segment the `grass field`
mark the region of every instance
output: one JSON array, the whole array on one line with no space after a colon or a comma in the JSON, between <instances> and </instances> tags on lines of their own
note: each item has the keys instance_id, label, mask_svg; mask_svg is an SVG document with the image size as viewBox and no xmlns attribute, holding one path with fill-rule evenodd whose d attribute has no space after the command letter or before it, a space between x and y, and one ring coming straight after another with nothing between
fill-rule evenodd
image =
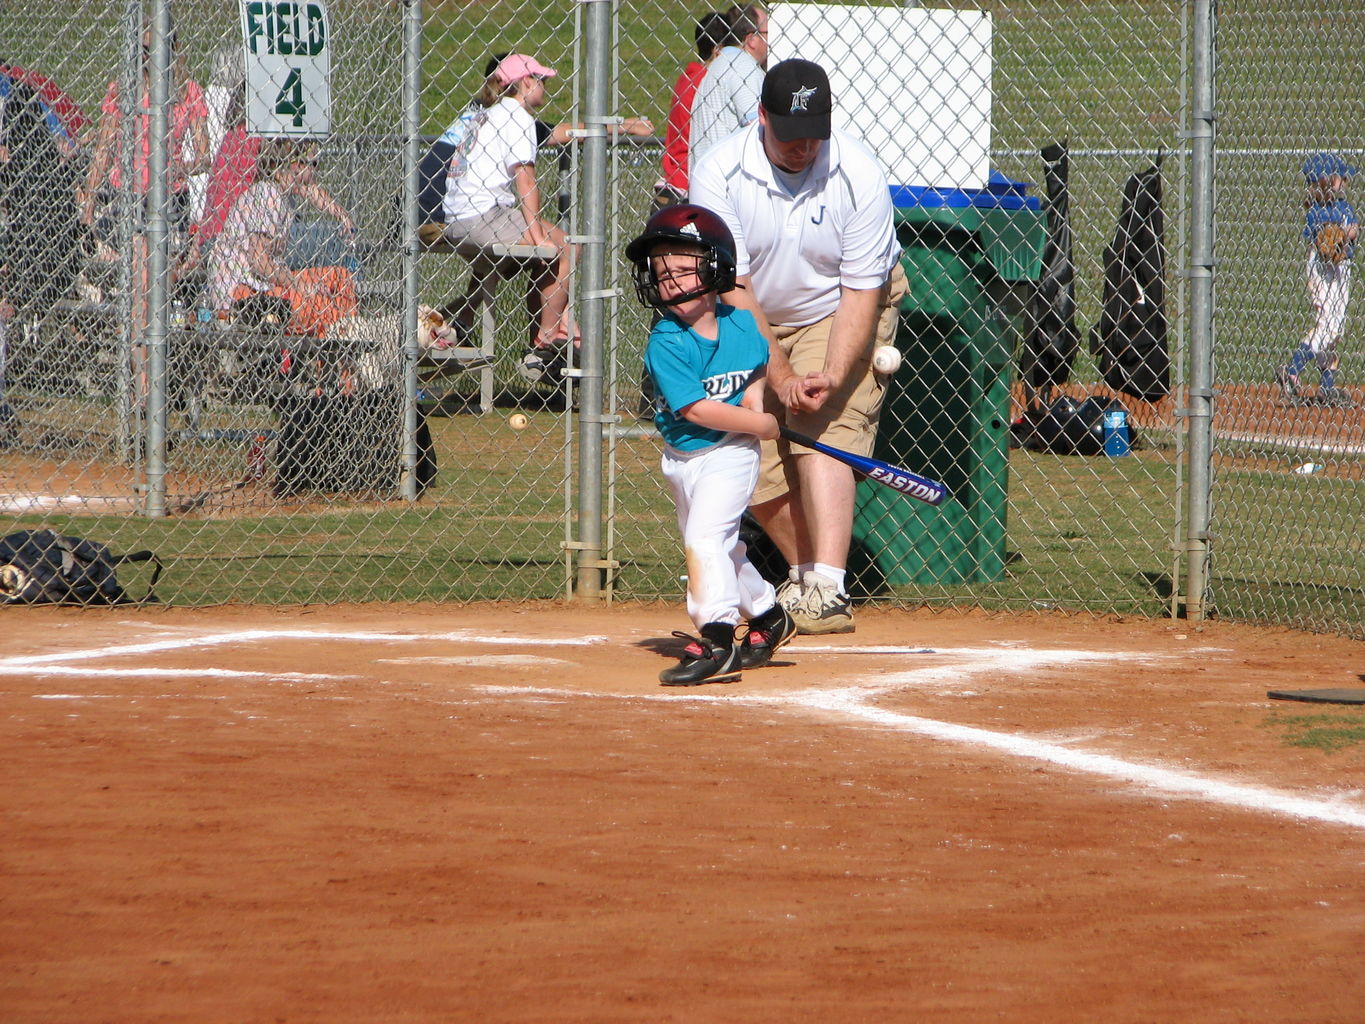
<instances>
[{"instance_id":1,"label":"grass field","mask_svg":"<svg viewBox=\"0 0 1365 1024\"><path fill-rule=\"evenodd\" d=\"M415 506L387 502L309 512L309 506L272 506L265 492L249 492L231 505L209 503L202 512L153 522L124 516L16 516L14 529L42 527L99 537L118 550L149 546L170 561L158 593L176 604L211 604L246 599L289 603L368 600L396 585L396 601L550 598L564 594L566 572L560 546L566 535L560 488L543 471L563 459L562 414L532 411L530 428L512 435L500 415L443 417L430 421L442 468L436 482ZM1172 479L1166 456L1158 450L1123 460L1087 460L1016 451L1010 457L1010 505L1003 554L1009 564L1004 579L980 584L878 588L877 596L911 603L950 605L981 601L1018 608L1107 606L1124 612L1161 615L1170 570L1168 554L1151 540L1153 525L1145 515L1116 515L1113 509L1161 508ZM680 598L680 558L671 506L657 475L657 440L625 437L617 443L614 517L617 596L624 599ZM1145 552L1116 564L1114 550ZM1110 495L1106 504L1092 500L1096 491ZM533 476L522 471L527 462L539 467ZM480 523L473 532L459 524Z\"/></svg>"}]
</instances>

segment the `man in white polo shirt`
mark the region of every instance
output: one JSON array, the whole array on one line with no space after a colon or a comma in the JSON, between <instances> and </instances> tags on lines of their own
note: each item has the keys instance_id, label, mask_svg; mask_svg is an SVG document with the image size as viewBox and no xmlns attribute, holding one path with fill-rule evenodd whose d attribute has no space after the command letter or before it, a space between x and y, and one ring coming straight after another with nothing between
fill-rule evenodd
<instances>
[{"instance_id":1,"label":"man in white polo shirt","mask_svg":"<svg viewBox=\"0 0 1365 1024\"><path fill-rule=\"evenodd\" d=\"M873 153L859 140L829 127L832 99L827 75L819 65L800 59L780 62L765 75L757 122L717 144L691 169L690 202L716 211L730 227L737 245L737 288L721 300L752 312L770 340L769 393L788 426L838 447L868 455L873 450L883 393L870 364L875 345L894 343L899 304L906 291L887 180ZM794 568L779 594L803 633L851 632L854 628L845 580L857 481L844 463L779 441L764 442L763 465L750 510Z\"/></svg>"}]
</instances>

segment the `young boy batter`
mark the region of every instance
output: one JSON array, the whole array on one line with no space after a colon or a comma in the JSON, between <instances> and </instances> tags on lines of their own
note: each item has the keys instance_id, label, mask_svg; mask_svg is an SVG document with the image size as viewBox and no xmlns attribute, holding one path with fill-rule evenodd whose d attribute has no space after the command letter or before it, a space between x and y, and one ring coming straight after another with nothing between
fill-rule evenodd
<instances>
[{"instance_id":1,"label":"young boy batter","mask_svg":"<svg viewBox=\"0 0 1365 1024\"><path fill-rule=\"evenodd\" d=\"M778 420L761 409L768 344L750 313L719 303L716 295L735 287L735 248L732 233L715 213L689 203L663 209L649 219L642 234L626 246L626 257L634 264L637 296L663 315L651 331L644 362L656 399L655 422L666 444L660 466L674 498L687 561L687 609L701 636L678 635L689 641L678 664L659 674L664 685L691 685L738 680L741 669L762 667L796 633L793 619L777 601L774 589L750 562L739 534L740 520L758 479L759 440L778 437ZM735 642L735 631L742 619L749 627L741 643Z\"/></svg>"}]
</instances>

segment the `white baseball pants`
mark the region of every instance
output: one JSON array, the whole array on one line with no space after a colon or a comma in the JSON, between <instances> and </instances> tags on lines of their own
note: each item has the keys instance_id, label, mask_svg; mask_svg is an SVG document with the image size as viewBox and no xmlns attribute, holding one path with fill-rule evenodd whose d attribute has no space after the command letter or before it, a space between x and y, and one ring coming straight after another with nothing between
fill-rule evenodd
<instances>
[{"instance_id":1,"label":"white baseball pants","mask_svg":"<svg viewBox=\"0 0 1365 1024\"><path fill-rule=\"evenodd\" d=\"M697 628L709 622L737 624L770 610L776 600L774 590L747 558L747 548L739 535L740 521L758 479L759 441L746 435L732 435L723 443L696 453L683 453L665 447L660 466L673 496L687 564L687 610Z\"/></svg>"}]
</instances>

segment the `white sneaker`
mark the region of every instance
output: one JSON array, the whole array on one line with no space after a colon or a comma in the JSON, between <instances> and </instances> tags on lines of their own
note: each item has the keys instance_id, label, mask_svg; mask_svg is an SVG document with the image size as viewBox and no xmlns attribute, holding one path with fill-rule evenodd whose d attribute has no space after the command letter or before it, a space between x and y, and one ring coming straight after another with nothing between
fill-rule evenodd
<instances>
[{"instance_id":1,"label":"white sneaker","mask_svg":"<svg viewBox=\"0 0 1365 1024\"><path fill-rule=\"evenodd\" d=\"M814 635L855 632L849 597L845 594L840 594L835 583L816 574L812 574L807 577L801 602L793 612L798 633L804 635Z\"/></svg>"},{"instance_id":2,"label":"white sneaker","mask_svg":"<svg viewBox=\"0 0 1365 1024\"><path fill-rule=\"evenodd\" d=\"M784 607L790 613L794 615L800 606L804 596L801 584L795 580L788 578L776 588L776 602Z\"/></svg>"}]
</instances>

